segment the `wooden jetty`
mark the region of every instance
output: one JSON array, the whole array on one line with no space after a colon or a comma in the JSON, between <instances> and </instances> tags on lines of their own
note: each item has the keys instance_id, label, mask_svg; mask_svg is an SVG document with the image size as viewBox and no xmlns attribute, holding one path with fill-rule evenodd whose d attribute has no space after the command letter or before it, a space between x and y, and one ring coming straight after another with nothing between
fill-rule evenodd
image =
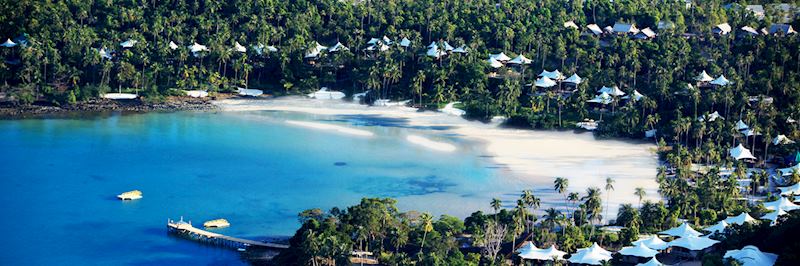
<instances>
[{"instance_id":1,"label":"wooden jetty","mask_svg":"<svg viewBox=\"0 0 800 266\"><path fill-rule=\"evenodd\" d=\"M207 231L193 227L191 221L185 222L182 217L179 221L168 219L167 227L169 232L187 237L187 238L208 243L234 248L251 248L249 247L265 249L286 249L290 247L287 245L250 240L233 237Z\"/></svg>"}]
</instances>

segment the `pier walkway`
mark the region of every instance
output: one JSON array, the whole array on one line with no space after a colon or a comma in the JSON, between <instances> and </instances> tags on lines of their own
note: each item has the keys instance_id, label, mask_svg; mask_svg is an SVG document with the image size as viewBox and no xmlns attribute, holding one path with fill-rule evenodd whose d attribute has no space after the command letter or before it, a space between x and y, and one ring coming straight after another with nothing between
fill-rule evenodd
<instances>
[{"instance_id":1,"label":"pier walkway","mask_svg":"<svg viewBox=\"0 0 800 266\"><path fill-rule=\"evenodd\" d=\"M251 247L273 249L286 249L290 247L287 245L263 242L233 237L207 231L193 227L191 221L185 222L182 217L180 221L168 220L167 226L169 232L185 236L191 239L219 245L237 248L244 248Z\"/></svg>"}]
</instances>

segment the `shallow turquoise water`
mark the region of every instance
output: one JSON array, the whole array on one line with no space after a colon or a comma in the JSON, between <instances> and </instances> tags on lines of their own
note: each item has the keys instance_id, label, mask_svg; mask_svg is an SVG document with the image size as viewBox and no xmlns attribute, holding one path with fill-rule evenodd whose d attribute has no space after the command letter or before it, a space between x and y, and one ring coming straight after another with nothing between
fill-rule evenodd
<instances>
[{"instance_id":1,"label":"shallow turquoise water","mask_svg":"<svg viewBox=\"0 0 800 266\"><path fill-rule=\"evenodd\" d=\"M77 119L45 119L0 121L0 203L3 207L0 222L0 265L57 265L242 264L236 252L202 245L166 235L166 219L183 216L198 223L212 218L227 218L233 226L219 232L252 239L291 235L297 227L296 214L305 209L353 205L362 197L389 196L399 198L402 210L414 209L464 216L478 208L487 209L490 198L504 192L517 193L515 181L499 178L500 173L475 145L440 133L438 128L410 128L401 120L362 116L321 116L275 112L218 113L182 112L163 114L114 115ZM376 136L368 138L293 126L284 123L287 119L323 122L355 127L373 132ZM457 153L440 153L407 143L404 136L416 134L457 144ZM144 199L133 202L119 202L114 195L133 189L143 190Z\"/></svg>"}]
</instances>

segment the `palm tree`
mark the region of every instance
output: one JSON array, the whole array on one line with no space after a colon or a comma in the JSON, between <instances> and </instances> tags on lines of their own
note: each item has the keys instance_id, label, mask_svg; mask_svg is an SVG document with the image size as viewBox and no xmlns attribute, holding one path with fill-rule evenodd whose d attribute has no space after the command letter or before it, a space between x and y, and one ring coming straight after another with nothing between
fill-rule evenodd
<instances>
[{"instance_id":1,"label":"palm tree","mask_svg":"<svg viewBox=\"0 0 800 266\"><path fill-rule=\"evenodd\" d=\"M594 221L600 222L602 219L602 215L599 214L602 210L601 201L601 196L600 189L596 187L587 188L587 194L580 199L584 200L583 209L588 215L587 217L589 221L596 220ZM590 236L590 239L593 235L595 226L593 224L592 229Z\"/></svg>"},{"instance_id":2,"label":"palm tree","mask_svg":"<svg viewBox=\"0 0 800 266\"><path fill-rule=\"evenodd\" d=\"M540 199L534 196L531 190L524 190L522 196L521 194L521 199L524 204L530 209L534 210L540 206ZM528 221L527 219L524 221Z\"/></svg>"},{"instance_id":3,"label":"palm tree","mask_svg":"<svg viewBox=\"0 0 800 266\"><path fill-rule=\"evenodd\" d=\"M501 208L502 203L500 199L498 198L493 198L491 202L491 207L495 212L495 222L497 222L497 218L498 212Z\"/></svg>"},{"instance_id":4,"label":"palm tree","mask_svg":"<svg viewBox=\"0 0 800 266\"><path fill-rule=\"evenodd\" d=\"M607 198L605 212L605 216L608 217L607 214L609 206L610 196L610 191L613 191L614 189L613 183L615 182L613 178L609 177L607 177L606 180L605 190L607 195Z\"/></svg>"},{"instance_id":5,"label":"palm tree","mask_svg":"<svg viewBox=\"0 0 800 266\"><path fill-rule=\"evenodd\" d=\"M428 213L424 213L420 216L421 222L421 224L423 228L423 238L421 243L420 252L421 253L424 247L426 237L427 233L433 230L432 221L432 216Z\"/></svg>"},{"instance_id":6,"label":"palm tree","mask_svg":"<svg viewBox=\"0 0 800 266\"><path fill-rule=\"evenodd\" d=\"M568 194L567 198L569 202L571 202L572 213L575 209L575 204L580 200L580 196L578 192L572 192Z\"/></svg>"},{"instance_id":7,"label":"palm tree","mask_svg":"<svg viewBox=\"0 0 800 266\"><path fill-rule=\"evenodd\" d=\"M554 189L560 194L564 195L565 197L565 207L566 209L567 196L566 198L567 195L565 194L569 185L569 183L568 179L561 177L556 177L554 181Z\"/></svg>"},{"instance_id":8,"label":"palm tree","mask_svg":"<svg viewBox=\"0 0 800 266\"><path fill-rule=\"evenodd\" d=\"M646 191L642 188L640 187L636 187L634 195L635 195L638 197L639 201L639 208L641 208L641 203L642 199L646 196Z\"/></svg>"}]
</instances>

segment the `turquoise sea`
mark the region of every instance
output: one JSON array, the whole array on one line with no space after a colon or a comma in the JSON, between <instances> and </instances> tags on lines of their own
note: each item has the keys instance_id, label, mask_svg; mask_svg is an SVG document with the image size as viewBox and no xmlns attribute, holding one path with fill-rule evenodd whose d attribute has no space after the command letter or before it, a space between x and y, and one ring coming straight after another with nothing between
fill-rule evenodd
<instances>
[{"instance_id":1,"label":"turquoise sea","mask_svg":"<svg viewBox=\"0 0 800 266\"><path fill-rule=\"evenodd\" d=\"M168 218L192 220L197 224L213 218L227 218L233 225L218 232L251 239L292 235L298 226L296 213L309 208L345 207L356 203L363 197L396 197L402 210L430 211L437 215L444 213L462 217L477 209L487 210L490 199L500 193L515 195L522 189L514 179L503 178L503 168L493 164L478 145L444 133L439 128L411 127L404 120L365 116L326 116L280 112L255 111L251 112L190 112L135 114L111 114L75 117L0 121L0 203L3 207L0 217L0 265L149 265L153 264L230 265L244 264L236 251L207 246L167 235L166 224ZM374 132L372 138L290 125L285 120L309 121L341 125ZM408 143L405 138L409 133L457 145L457 152L439 152ZM133 189L143 190L144 199L121 203L114 195Z\"/></svg>"}]
</instances>

